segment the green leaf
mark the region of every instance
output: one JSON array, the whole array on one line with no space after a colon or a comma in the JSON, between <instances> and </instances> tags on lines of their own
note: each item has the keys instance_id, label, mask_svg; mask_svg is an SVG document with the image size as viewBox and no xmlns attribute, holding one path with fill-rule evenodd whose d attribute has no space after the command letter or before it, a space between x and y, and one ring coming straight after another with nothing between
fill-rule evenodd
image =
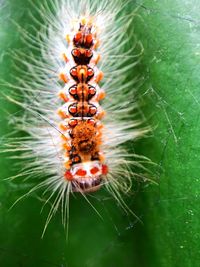
<instances>
[{"instance_id":1,"label":"green leaf","mask_svg":"<svg viewBox=\"0 0 200 267\"><path fill-rule=\"evenodd\" d=\"M101 219L82 197L72 198L70 205L69 237L67 242L66 232L61 225L60 213L56 215L51 222L43 239L41 237L48 211L48 207L41 213L42 202L35 196L26 198L10 210L10 206L24 193L26 185L18 185L7 182L4 178L15 174L13 168L14 160L8 159L6 154L1 155L0 166L2 180L0 188L0 265L6 267L12 266L45 267L51 266L90 267L180 267L195 267L199 265L200 254L199 199L200 186L199 173L199 157L200 143L198 126L200 109L199 91L200 79L199 71L200 53L200 1L174 0L151 1L145 0L138 11L134 22L135 34L144 46L144 52L141 63L137 67L138 74L144 77L144 82L139 91L143 104L141 109L147 119L147 123L154 128L152 135L137 142L136 152L146 156L159 165L152 170L159 181L159 186L153 185L144 186L133 197L126 199L129 206L141 219L143 223L138 222L134 217L125 215L116 205L114 200L105 197L103 193L95 194L90 200L101 214ZM20 35L12 21L12 19L22 26L32 23L27 12L33 11L29 1L8 0L1 5L0 32L0 41L1 78L10 82L15 72L10 52L14 49L24 48ZM5 134L9 134L12 129L6 122L16 111L21 112L0 95L1 107L0 131L2 144ZM9 93L5 86L1 86L1 91Z\"/></svg>"}]
</instances>

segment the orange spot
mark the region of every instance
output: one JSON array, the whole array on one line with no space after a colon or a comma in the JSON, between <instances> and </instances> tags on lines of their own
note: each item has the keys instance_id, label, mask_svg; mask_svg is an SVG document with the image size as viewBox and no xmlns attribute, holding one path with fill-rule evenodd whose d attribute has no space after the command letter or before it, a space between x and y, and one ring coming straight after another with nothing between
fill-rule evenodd
<instances>
[{"instance_id":1,"label":"orange spot","mask_svg":"<svg viewBox=\"0 0 200 267\"><path fill-rule=\"evenodd\" d=\"M63 108L60 108L57 110L57 114L63 119L67 118L67 117L66 113L61 109Z\"/></svg>"},{"instance_id":2,"label":"orange spot","mask_svg":"<svg viewBox=\"0 0 200 267\"><path fill-rule=\"evenodd\" d=\"M69 129L67 125L61 122L60 124L59 122L59 128L64 131L67 131Z\"/></svg>"},{"instance_id":3,"label":"orange spot","mask_svg":"<svg viewBox=\"0 0 200 267\"><path fill-rule=\"evenodd\" d=\"M95 50L99 47L100 41L98 40L97 39L95 44L94 47Z\"/></svg>"},{"instance_id":4,"label":"orange spot","mask_svg":"<svg viewBox=\"0 0 200 267\"><path fill-rule=\"evenodd\" d=\"M73 176L69 170L67 170L64 175L64 178L69 181L72 181L73 180Z\"/></svg>"},{"instance_id":5,"label":"orange spot","mask_svg":"<svg viewBox=\"0 0 200 267\"><path fill-rule=\"evenodd\" d=\"M101 111L97 116L97 117L100 121L105 115L107 113L105 111Z\"/></svg>"},{"instance_id":6,"label":"orange spot","mask_svg":"<svg viewBox=\"0 0 200 267\"><path fill-rule=\"evenodd\" d=\"M97 167L93 167L90 171L90 173L94 175L95 174L99 171L99 168Z\"/></svg>"},{"instance_id":7,"label":"orange spot","mask_svg":"<svg viewBox=\"0 0 200 267\"><path fill-rule=\"evenodd\" d=\"M103 175L107 175L108 171L108 166L106 165L102 165L102 173Z\"/></svg>"},{"instance_id":8,"label":"orange spot","mask_svg":"<svg viewBox=\"0 0 200 267\"><path fill-rule=\"evenodd\" d=\"M104 162L105 160L105 155L104 157L103 153L100 152L99 154L99 158L100 162Z\"/></svg>"},{"instance_id":9,"label":"orange spot","mask_svg":"<svg viewBox=\"0 0 200 267\"><path fill-rule=\"evenodd\" d=\"M79 162L80 159L79 156L75 156L73 160L73 162ZM75 151L74 153L76 153Z\"/></svg>"},{"instance_id":10,"label":"orange spot","mask_svg":"<svg viewBox=\"0 0 200 267\"><path fill-rule=\"evenodd\" d=\"M64 102L68 102L69 99L68 98L65 93L65 91L61 90L58 94L58 95Z\"/></svg>"},{"instance_id":11,"label":"orange spot","mask_svg":"<svg viewBox=\"0 0 200 267\"><path fill-rule=\"evenodd\" d=\"M88 113L89 111L89 106L87 102L84 102L84 105L83 109L79 103L79 109L84 111L84 113Z\"/></svg>"},{"instance_id":12,"label":"orange spot","mask_svg":"<svg viewBox=\"0 0 200 267\"><path fill-rule=\"evenodd\" d=\"M62 146L64 147L62 148L68 151L72 150L71 149L71 145L67 142L65 144L64 142ZM67 154L67 156L68 156L68 155Z\"/></svg>"},{"instance_id":13,"label":"orange spot","mask_svg":"<svg viewBox=\"0 0 200 267\"><path fill-rule=\"evenodd\" d=\"M69 61L69 60L64 52L62 55L62 57L66 63Z\"/></svg>"},{"instance_id":14,"label":"orange spot","mask_svg":"<svg viewBox=\"0 0 200 267\"><path fill-rule=\"evenodd\" d=\"M97 133L97 137L100 138L102 137L102 133L100 128L99 131ZM101 141L101 143L102 143L102 142Z\"/></svg>"},{"instance_id":15,"label":"orange spot","mask_svg":"<svg viewBox=\"0 0 200 267\"><path fill-rule=\"evenodd\" d=\"M64 153L64 157L67 157L68 159L69 155L69 151L65 151Z\"/></svg>"},{"instance_id":16,"label":"orange spot","mask_svg":"<svg viewBox=\"0 0 200 267\"><path fill-rule=\"evenodd\" d=\"M78 171L77 169L76 175L80 176L84 176L88 173L84 170L80 169Z\"/></svg>"},{"instance_id":17,"label":"orange spot","mask_svg":"<svg viewBox=\"0 0 200 267\"><path fill-rule=\"evenodd\" d=\"M86 70L88 70L84 67L80 67L78 71L78 77L79 81L84 81L86 77Z\"/></svg>"},{"instance_id":18,"label":"orange spot","mask_svg":"<svg viewBox=\"0 0 200 267\"><path fill-rule=\"evenodd\" d=\"M68 81L68 78L67 77L64 73L60 73L59 76L60 80L61 80L65 83L69 82Z\"/></svg>"},{"instance_id":19,"label":"orange spot","mask_svg":"<svg viewBox=\"0 0 200 267\"><path fill-rule=\"evenodd\" d=\"M63 134L59 136L61 137L61 139L65 142L69 140L69 137L68 137Z\"/></svg>"},{"instance_id":20,"label":"orange spot","mask_svg":"<svg viewBox=\"0 0 200 267\"><path fill-rule=\"evenodd\" d=\"M96 80L96 83L98 83L103 79L103 75L104 76L102 71L100 71L95 80Z\"/></svg>"},{"instance_id":21,"label":"orange spot","mask_svg":"<svg viewBox=\"0 0 200 267\"><path fill-rule=\"evenodd\" d=\"M100 101L104 99L106 94L103 90L101 90L98 95L98 101Z\"/></svg>"},{"instance_id":22,"label":"orange spot","mask_svg":"<svg viewBox=\"0 0 200 267\"><path fill-rule=\"evenodd\" d=\"M98 54L96 59L95 60L95 64L99 64L98 63L101 57L100 54Z\"/></svg>"},{"instance_id":23,"label":"orange spot","mask_svg":"<svg viewBox=\"0 0 200 267\"><path fill-rule=\"evenodd\" d=\"M66 169L70 169L72 161L71 163L71 160L69 160L65 162L64 165Z\"/></svg>"},{"instance_id":24,"label":"orange spot","mask_svg":"<svg viewBox=\"0 0 200 267\"><path fill-rule=\"evenodd\" d=\"M104 126L100 123L99 122L97 127L99 131L103 129Z\"/></svg>"}]
</instances>

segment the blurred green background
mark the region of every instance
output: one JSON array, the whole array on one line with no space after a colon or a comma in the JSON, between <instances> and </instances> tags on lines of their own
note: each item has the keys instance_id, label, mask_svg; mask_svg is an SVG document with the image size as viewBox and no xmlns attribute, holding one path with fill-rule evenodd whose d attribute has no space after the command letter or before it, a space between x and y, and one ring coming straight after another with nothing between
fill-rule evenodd
<instances>
[{"instance_id":1,"label":"blurred green background","mask_svg":"<svg viewBox=\"0 0 200 267\"><path fill-rule=\"evenodd\" d=\"M52 220L43 239L41 237L47 214L46 210L40 214L42 203L35 197L29 197L8 211L13 202L26 190L16 185L7 182L3 179L14 174L13 166L14 160L8 159L6 155L1 155L0 164L0 174L2 181L0 185L0 266L5 267L54 267L122 267L198 267L200 263L200 235L199 216L200 208L199 201L200 183L199 174L200 166L199 162L200 140L199 136L200 94L200 77L199 73L200 59L200 0L162 0L158 1L146 0L138 11L133 24L137 38L144 44L144 55L136 71L145 78L139 92L144 104L142 109L148 119L148 123L156 129L151 136L137 142L135 146L137 153L147 156L158 164L158 168L154 168L155 175L159 181L159 185L139 185L138 192L126 202L141 219L143 223L139 222L131 216L125 216L112 199L105 199L100 193L91 200L102 214L103 219L99 218L83 199L78 197L72 200L70 205L70 221L69 240L66 242L66 233L62 226L59 212ZM29 1L21 0L0 1L0 74L2 79L12 82L12 76L15 75L14 64L9 52L15 49L26 49L20 39L20 35L12 21L16 21L22 26L32 23L28 12L34 12ZM0 124L1 144L4 140L3 136L10 133L12 127L6 124L8 116L12 117L12 113L20 111L0 96ZM1 85L1 92L9 93L8 89Z\"/></svg>"}]
</instances>

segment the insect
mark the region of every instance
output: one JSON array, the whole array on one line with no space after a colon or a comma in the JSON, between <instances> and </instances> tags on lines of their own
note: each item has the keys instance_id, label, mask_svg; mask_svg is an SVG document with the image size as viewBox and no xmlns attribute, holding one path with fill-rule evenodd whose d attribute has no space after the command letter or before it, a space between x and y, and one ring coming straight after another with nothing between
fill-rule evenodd
<instances>
[{"instance_id":1,"label":"insect","mask_svg":"<svg viewBox=\"0 0 200 267\"><path fill-rule=\"evenodd\" d=\"M71 185L74 192L78 191L87 192L98 190L103 180L103 176L107 174L109 168L104 163L105 160L100 148L102 141L102 124L100 120L105 114L98 102L104 98L105 94L104 90L101 90L98 84L102 78L103 73L97 69L96 64L101 56L94 51L98 44L95 27L90 19L82 18L78 24L78 28L74 35L67 35L66 38L68 43L69 57L64 53L63 58L67 64L72 65L68 73L61 73L60 77L66 85L64 89L60 91L59 96L66 103L59 109L58 113L63 120L60 124L60 129L63 133L61 137L63 141L62 144L65 152L64 165L66 169L64 176Z\"/></svg>"},{"instance_id":2,"label":"insect","mask_svg":"<svg viewBox=\"0 0 200 267\"><path fill-rule=\"evenodd\" d=\"M7 151L14 153L20 153L22 160L22 171L11 178L21 178L26 183L30 183L32 187L27 193L17 200L18 201L38 190L43 190L42 196L46 195L45 204L51 202L51 208L47 220L46 226L60 206L61 206L64 224L69 208L70 193L79 192L88 201L86 193L96 191L103 186L117 201L124 210L129 209L121 196L130 191L134 177L141 176L135 172L134 167L142 167L145 158L127 150L125 145L144 135L149 130L140 126L141 122L136 116L138 107L134 99L135 89L137 80L132 73L140 58L141 53L135 53L135 46L129 40L135 36L132 27L135 9L130 12L131 2L127 1L110 1L104 0L99 3L91 1L63 1L49 4L45 2L33 7L37 15L32 15L33 21L38 28L31 28L31 34L27 29L17 26L18 30L30 52L19 51L13 54L13 58L18 64L19 77L16 83L6 85L14 90L15 96L10 96L6 98L24 110L24 115L17 114L14 120L14 127L24 132L23 136L11 139ZM142 49L140 42L138 46ZM18 90L19 94L15 97Z\"/></svg>"}]
</instances>

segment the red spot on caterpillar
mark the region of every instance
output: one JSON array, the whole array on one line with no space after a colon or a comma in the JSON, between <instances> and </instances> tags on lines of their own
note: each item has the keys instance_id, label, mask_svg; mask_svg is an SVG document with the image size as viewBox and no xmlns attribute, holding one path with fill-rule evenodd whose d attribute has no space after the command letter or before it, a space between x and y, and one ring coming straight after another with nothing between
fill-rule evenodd
<instances>
[{"instance_id":1,"label":"red spot on caterpillar","mask_svg":"<svg viewBox=\"0 0 200 267\"><path fill-rule=\"evenodd\" d=\"M79 33L76 33L74 37L74 41L77 42L81 41L82 37L82 33L81 32L77 32Z\"/></svg>"},{"instance_id":2,"label":"red spot on caterpillar","mask_svg":"<svg viewBox=\"0 0 200 267\"><path fill-rule=\"evenodd\" d=\"M90 171L90 173L94 175L95 174L99 171L99 168L97 167L93 167Z\"/></svg>"},{"instance_id":3,"label":"red spot on caterpillar","mask_svg":"<svg viewBox=\"0 0 200 267\"><path fill-rule=\"evenodd\" d=\"M103 175L107 175L108 171L108 166L104 164L102 166L102 173Z\"/></svg>"},{"instance_id":4,"label":"red spot on caterpillar","mask_svg":"<svg viewBox=\"0 0 200 267\"><path fill-rule=\"evenodd\" d=\"M74 86L70 88L69 91L71 95L73 95L77 94L77 88L78 87Z\"/></svg>"},{"instance_id":5,"label":"red spot on caterpillar","mask_svg":"<svg viewBox=\"0 0 200 267\"><path fill-rule=\"evenodd\" d=\"M92 51L90 50L86 50L85 53L86 57L91 57L92 55Z\"/></svg>"},{"instance_id":6,"label":"red spot on caterpillar","mask_svg":"<svg viewBox=\"0 0 200 267\"><path fill-rule=\"evenodd\" d=\"M94 87L90 87L89 90L89 94L94 95L95 95L96 91L96 90Z\"/></svg>"},{"instance_id":7,"label":"red spot on caterpillar","mask_svg":"<svg viewBox=\"0 0 200 267\"><path fill-rule=\"evenodd\" d=\"M77 69L76 68L72 68L70 72L71 75L73 76L77 76Z\"/></svg>"},{"instance_id":8,"label":"red spot on caterpillar","mask_svg":"<svg viewBox=\"0 0 200 267\"><path fill-rule=\"evenodd\" d=\"M71 119L71 121L70 119L68 123L70 127L75 127L77 124L78 123L76 119Z\"/></svg>"},{"instance_id":9,"label":"red spot on caterpillar","mask_svg":"<svg viewBox=\"0 0 200 267\"><path fill-rule=\"evenodd\" d=\"M67 170L64 175L64 178L69 181L72 181L73 180L73 176L69 170Z\"/></svg>"},{"instance_id":10,"label":"red spot on caterpillar","mask_svg":"<svg viewBox=\"0 0 200 267\"><path fill-rule=\"evenodd\" d=\"M74 49L72 52L72 55L76 57L80 56L80 51L78 49Z\"/></svg>"},{"instance_id":11,"label":"red spot on caterpillar","mask_svg":"<svg viewBox=\"0 0 200 267\"><path fill-rule=\"evenodd\" d=\"M77 112L77 109L76 105L73 105L69 107L69 112L73 114Z\"/></svg>"},{"instance_id":12,"label":"red spot on caterpillar","mask_svg":"<svg viewBox=\"0 0 200 267\"><path fill-rule=\"evenodd\" d=\"M89 111L91 115L95 115L97 110L98 109L94 106L91 106L89 109Z\"/></svg>"},{"instance_id":13,"label":"red spot on caterpillar","mask_svg":"<svg viewBox=\"0 0 200 267\"><path fill-rule=\"evenodd\" d=\"M89 46L93 41L93 37L92 34L88 34L86 37L86 42Z\"/></svg>"},{"instance_id":14,"label":"red spot on caterpillar","mask_svg":"<svg viewBox=\"0 0 200 267\"><path fill-rule=\"evenodd\" d=\"M88 77L89 76L93 76L94 74L94 72L92 68L89 68L87 72Z\"/></svg>"},{"instance_id":15,"label":"red spot on caterpillar","mask_svg":"<svg viewBox=\"0 0 200 267\"><path fill-rule=\"evenodd\" d=\"M84 170L80 169L78 171L77 169L76 175L80 176L84 176L88 173Z\"/></svg>"},{"instance_id":16,"label":"red spot on caterpillar","mask_svg":"<svg viewBox=\"0 0 200 267\"><path fill-rule=\"evenodd\" d=\"M92 125L95 125L95 120L94 119L90 119L86 122Z\"/></svg>"}]
</instances>

